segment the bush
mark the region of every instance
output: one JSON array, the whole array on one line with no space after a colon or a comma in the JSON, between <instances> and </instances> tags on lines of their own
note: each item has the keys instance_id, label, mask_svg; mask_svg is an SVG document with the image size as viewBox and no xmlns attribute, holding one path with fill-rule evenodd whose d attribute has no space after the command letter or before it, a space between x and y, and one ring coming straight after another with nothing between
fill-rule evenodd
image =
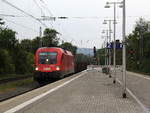
<instances>
[{"instance_id":1,"label":"bush","mask_svg":"<svg viewBox=\"0 0 150 113\"><path fill-rule=\"evenodd\" d=\"M27 52L27 62L26 63L28 67L28 73L32 73L34 69L34 54L33 54L29 52Z\"/></svg>"},{"instance_id":2,"label":"bush","mask_svg":"<svg viewBox=\"0 0 150 113\"><path fill-rule=\"evenodd\" d=\"M33 69L33 65L34 61L33 63L34 58L32 53L27 52L21 49L18 49L18 50L14 56L15 62L16 72L17 74L21 74L32 73Z\"/></svg>"},{"instance_id":3,"label":"bush","mask_svg":"<svg viewBox=\"0 0 150 113\"><path fill-rule=\"evenodd\" d=\"M141 71L145 73L150 73L150 68L149 70L150 66L150 60L148 59L144 59L141 65Z\"/></svg>"},{"instance_id":4,"label":"bush","mask_svg":"<svg viewBox=\"0 0 150 113\"><path fill-rule=\"evenodd\" d=\"M12 61L12 58L7 50L3 49L0 49L0 74L11 74L15 72L15 66Z\"/></svg>"}]
</instances>

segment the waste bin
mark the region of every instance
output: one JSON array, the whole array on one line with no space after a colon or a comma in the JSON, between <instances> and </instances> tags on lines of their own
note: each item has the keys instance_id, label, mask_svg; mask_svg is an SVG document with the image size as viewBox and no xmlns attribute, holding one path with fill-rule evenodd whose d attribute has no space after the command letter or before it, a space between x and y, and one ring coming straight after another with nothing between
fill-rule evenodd
<instances>
[{"instance_id":1,"label":"waste bin","mask_svg":"<svg viewBox=\"0 0 150 113\"><path fill-rule=\"evenodd\" d=\"M108 74L110 73L110 68L108 67L103 67L102 70L103 73Z\"/></svg>"}]
</instances>

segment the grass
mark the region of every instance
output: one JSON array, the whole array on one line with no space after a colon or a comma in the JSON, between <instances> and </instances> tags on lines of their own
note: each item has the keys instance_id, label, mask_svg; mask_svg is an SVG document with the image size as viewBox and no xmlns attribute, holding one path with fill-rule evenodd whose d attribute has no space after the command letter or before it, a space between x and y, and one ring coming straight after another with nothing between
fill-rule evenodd
<instances>
[{"instance_id":1,"label":"grass","mask_svg":"<svg viewBox=\"0 0 150 113\"><path fill-rule=\"evenodd\" d=\"M143 72L136 70L127 70L129 71L141 74L150 76L150 73Z\"/></svg>"},{"instance_id":2,"label":"grass","mask_svg":"<svg viewBox=\"0 0 150 113\"><path fill-rule=\"evenodd\" d=\"M27 85L33 82L33 78L29 78L27 79L21 80L14 82L7 83L5 84L1 84L0 87L0 94L3 93L8 92L14 90L19 87L21 87L25 85Z\"/></svg>"},{"instance_id":3,"label":"grass","mask_svg":"<svg viewBox=\"0 0 150 113\"><path fill-rule=\"evenodd\" d=\"M32 74L0 74L0 80L6 79L10 78L21 77L29 75L30 76Z\"/></svg>"}]
</instances>

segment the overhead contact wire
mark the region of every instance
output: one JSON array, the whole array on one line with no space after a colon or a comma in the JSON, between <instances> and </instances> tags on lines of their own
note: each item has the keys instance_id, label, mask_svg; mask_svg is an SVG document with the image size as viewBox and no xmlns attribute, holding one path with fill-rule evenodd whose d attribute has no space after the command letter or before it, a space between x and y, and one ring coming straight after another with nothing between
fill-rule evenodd
<instances>
[{"instance_id":1,"label":"overhead contact wire","mask_svg":"<svg viewBox=\"0 0 150 113\"><path fill-rule=\"evenodd\" d=\"M45 27L47 27L47 25L43 23L38 19L32 15L17 7L6 0L1 0L4 2L14 8L18 10L32 18L39 22Z\"/></svg>"}]
</instances>

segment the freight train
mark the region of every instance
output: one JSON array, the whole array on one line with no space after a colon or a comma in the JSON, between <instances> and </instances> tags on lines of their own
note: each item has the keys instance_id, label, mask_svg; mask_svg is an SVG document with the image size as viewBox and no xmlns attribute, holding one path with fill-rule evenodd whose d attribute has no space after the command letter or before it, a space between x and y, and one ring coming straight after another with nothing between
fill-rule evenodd
<instances>
[{"instance_id":1,"label":"freight train","mask_svg":"<svg viewBox=\"0 0 150 113\"><path fill-rule=\"evenodd\" d=\"M74 73L75 71L74 57L70 51L65 50L61 48L53 47L42 47L44 48L40 48L36 51L35 56L35 67L34 80L38 81L40 83L47 80L54 78L62 78L67 75L70 74Z\"/></svg>"}]
</instances>

